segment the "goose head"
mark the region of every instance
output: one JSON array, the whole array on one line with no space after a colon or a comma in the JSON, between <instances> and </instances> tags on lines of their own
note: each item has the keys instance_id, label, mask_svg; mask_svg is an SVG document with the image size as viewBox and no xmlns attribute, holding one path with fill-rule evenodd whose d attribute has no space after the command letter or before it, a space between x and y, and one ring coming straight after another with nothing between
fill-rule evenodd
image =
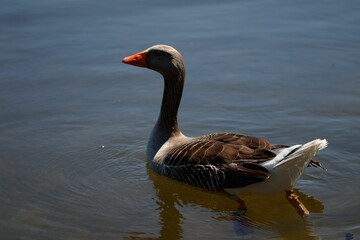
<instances>
[{"instance_id":1,"label":"goose head","mask_svg":"<svg viewBox=\"0 0 360 240\"><path fill-rule=\"evenodd\" d=\"M157 150L148 155L153 156L162 145L164 143L168 140L170 136L177 136L182 135L178 127L177 114L181 99L183 90L185 75L185 70L182 56L177 50L170 46L164 45L155 45L143 51L124 58L122 62L128 64L136 66L148 68L162 74L164 81L164 88L162 101L159 118L154 128L150 143L150 149Z\"/></svg>"},{"instance_id":2,"label":"goose head","mask_svg":"<svg viewBox=\"0 0 360 240\"><path fill-rule=\"evenodd\" d=\"M182 55L174 48L170 46L166 45L155 45L143 51L130 56L124 58L122 61L124 63L140 67L145 67L153 70L158 72L164 76L164 77L169 75L178 74L183 76L185 71L184 66Z\"/></svg>"}]
</instances>

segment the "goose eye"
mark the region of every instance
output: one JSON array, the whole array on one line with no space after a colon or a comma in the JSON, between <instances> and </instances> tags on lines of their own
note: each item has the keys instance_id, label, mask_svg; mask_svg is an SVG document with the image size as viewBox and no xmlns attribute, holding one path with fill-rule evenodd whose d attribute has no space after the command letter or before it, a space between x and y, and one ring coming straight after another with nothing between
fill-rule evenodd
<instances>
[{"instance_id":1,"label":"goose eye","mask_svg":"<svg viewBox=\"0 0 360 240\"><path fill-rule=\"evenodd\" d=\"M160 56L161 54L161 52L157 50L156 52L155 50L155 56Z\"/></svg>"}]
</instances>

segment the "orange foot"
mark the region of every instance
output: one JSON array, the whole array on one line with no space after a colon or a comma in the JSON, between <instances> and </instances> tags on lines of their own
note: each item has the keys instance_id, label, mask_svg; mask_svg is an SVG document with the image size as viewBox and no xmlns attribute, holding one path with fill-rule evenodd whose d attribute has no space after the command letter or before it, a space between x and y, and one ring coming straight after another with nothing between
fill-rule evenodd
<instances>
[{"instance_id":1,"label":"orange foot","mask_svg":"<svg viewBox=\"0 0 360 240\"><path fill-rule=\"evenodd\" d=\"M300 216L305 217L309 215L309 211L308 210L303 203L299 200L297 195L292 191L286 191L286 197L287 199L291 204L297 211Z\"/></svg>"},{"instance_id":2,"label":"orange foot","mask_svg":"<svg viewBox=\"0 0 360 240\"><path fill-rule=\"evenodd\" d=\"M237 199L237 201L239 205L239 206L234 214L237 216L241 217L244 216L247 210L247 207L246 206L245 201L241 200L243 199Z\"/></svg>"}]
</instances>

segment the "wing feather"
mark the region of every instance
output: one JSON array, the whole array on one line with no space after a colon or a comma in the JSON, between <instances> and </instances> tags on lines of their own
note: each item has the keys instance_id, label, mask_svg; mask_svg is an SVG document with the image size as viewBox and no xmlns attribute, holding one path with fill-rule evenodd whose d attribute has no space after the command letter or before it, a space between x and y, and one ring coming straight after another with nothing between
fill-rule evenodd
<instances>
[{"instance_id":1,"label":"wing feather","mask_svg":"<svg viewBox=\"0 0 360 240\"><path fill-rule=\"evenodd\" d=\"M268 178L271 175L267 169L258 164L273 158L276 154L270 151L273 147L269 142L261 138L257 138L233 133L219 133L195 138L168 151L163 162L165 168L164 173L169 176L179 181L210 190L218 190L224 188L242 187L253 183L260 182Z\"/></svg>"}]
</instances>

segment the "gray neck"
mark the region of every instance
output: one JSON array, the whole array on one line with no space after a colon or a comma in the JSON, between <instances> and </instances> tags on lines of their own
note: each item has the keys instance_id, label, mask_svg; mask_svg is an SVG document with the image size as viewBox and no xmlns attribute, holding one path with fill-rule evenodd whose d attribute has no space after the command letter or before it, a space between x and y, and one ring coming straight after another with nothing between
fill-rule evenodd
<instances>
[{"instance_id":1,"label":"gray neck","mask_svg":"<svg viewBox=\"0 0 360 240\"><path fill-rule=\"evenodd\" d=\"M177 74L174 76L172 75L168 76L164 76L164 89L162 103L160 113L158 120L156 124L158 125L171 135L175 133L180 132L178 125L177 115L182 95L183 90L184 80L183 75Z\"/></svg>"},{"instance_id":2,"label":"gray neck","mask_svg":"<svg viewBox=\"0 0 360 240\"><path fill-rule=\"evenodd\" d=\"M157 121L153 129L148 143L147 150L147 156L148 160L152 160L156 153L165 142L171 137L175 136L182 135L180 130L178 126L178 122L177 115L182 95L184 83L185 73L181 68L174 68L173 71L170 71L164 74L162 74L164 78L164 87L163 96L160 113Z\"/></svg>"}]
</instances>

